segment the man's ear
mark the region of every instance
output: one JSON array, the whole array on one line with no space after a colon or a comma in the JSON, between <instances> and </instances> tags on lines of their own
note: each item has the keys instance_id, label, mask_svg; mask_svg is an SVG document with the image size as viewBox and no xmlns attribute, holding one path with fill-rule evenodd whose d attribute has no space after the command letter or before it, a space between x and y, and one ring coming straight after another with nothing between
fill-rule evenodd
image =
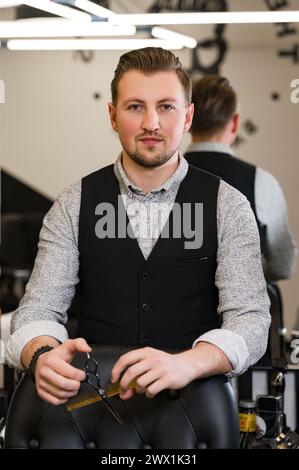
<instances>
[{"instance_id":1,"label":"man's ear","mask_svg":"<svg viewBox=\"0 0 299 470\"><path fill-rule=\"evenodd\" d=\"M239 126L239 114L237 113L233 116L232 121L232 125L231 132L235 135L237 134Z\"/></svg>"},{"instance_id":2,"label":"man's ear","mask_svg":"<svg viewBox=\"0 0 299 470\"><path fill-rule=\"evenodd\" d=\"M191 126L193 118L194 112L194 104L192 103L190 103L186 108L185 124L184 129L184 133L188 133L189 130Z\"/></svg>"},{"instance_id":3,"label":"man's ear","mask_svg":"<svg viewBox=\"0 0 299 470\"><path fill-rule=\"evenodd\" d=\"M109 101L108 106L108 110L110 118L111 125L114 131L118 132L118 127L116 121L116 108L111 101L110 103Z\"/></svg>"}]
</instances>

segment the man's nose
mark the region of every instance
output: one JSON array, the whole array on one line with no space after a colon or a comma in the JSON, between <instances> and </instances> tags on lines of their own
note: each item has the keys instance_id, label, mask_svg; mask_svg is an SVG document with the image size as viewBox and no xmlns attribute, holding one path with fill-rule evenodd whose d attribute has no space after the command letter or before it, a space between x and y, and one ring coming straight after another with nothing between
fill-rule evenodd
<instances>
[{"instance_id":1,"label":"man's nose","mask_svg":"<svg viewBox=\"0 0 299 470\"><path fill-rule=\"evenodd\" d=\"M156 110L146 110L144 114L143 113L142 129L152 132L157 130L160 128L159 117L159 116Z\"/></svg>"}]
</instances>

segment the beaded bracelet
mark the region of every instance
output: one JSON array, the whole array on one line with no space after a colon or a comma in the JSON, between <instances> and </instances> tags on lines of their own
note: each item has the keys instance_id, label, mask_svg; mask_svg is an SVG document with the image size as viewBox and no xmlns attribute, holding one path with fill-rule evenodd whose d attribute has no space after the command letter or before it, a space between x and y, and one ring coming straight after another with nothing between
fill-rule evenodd
<instances>
[{"instance_id":1,"label":"beaded bracelet","mask_svg":"<svg viewBox=\"0 0 299 470\"><path fill-rule=\"evenodd\" d=\"M43 345L35 351L32 357L28 367L27 372L29 376L33 383L35 383L35 374L34 376L35 371L34 367L35 367L37 359L41 356L40 355L53 349L55 349L51 346L47 345Z\"/></svg>"}]
</instances>

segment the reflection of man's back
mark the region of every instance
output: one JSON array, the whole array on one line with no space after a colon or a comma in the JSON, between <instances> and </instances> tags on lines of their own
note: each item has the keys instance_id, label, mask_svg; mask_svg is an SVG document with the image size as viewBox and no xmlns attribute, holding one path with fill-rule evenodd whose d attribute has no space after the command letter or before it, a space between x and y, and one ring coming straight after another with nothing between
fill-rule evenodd
<instances>
[{"instance_id":1,"label":"reflection of man's back","mask_svg":"<svg viewBox=\"0 0 299 470\"><path fill-rule=\"evenodd\" d=\"M296 249L289 228L286 202L280 185L273 175L262 169L235 157L231 147L237 136L239 120L237 95L228 80L216 75L209 75L194 83L192 100L195 107L195 111L191 129L192 143L187 150L185 156L189 164L214 174L218 176L241 192L247 197L255 216L259 230L261 241L261 249L263 256L265 276L268 281L291 278L295 270Z\"/></svg>"}]
</instances>

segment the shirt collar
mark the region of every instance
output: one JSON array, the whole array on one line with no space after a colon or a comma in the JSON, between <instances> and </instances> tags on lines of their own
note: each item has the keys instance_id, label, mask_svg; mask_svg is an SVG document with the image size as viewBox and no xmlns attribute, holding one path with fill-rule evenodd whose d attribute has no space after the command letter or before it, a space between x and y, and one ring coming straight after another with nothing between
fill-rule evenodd
<instances>
[{"instance_id":1,"label":"shirt collar","mask_svg":"<svg viewBox=\"0 0 299 470\"><path fill-rule=\"evenodd\" d=\"M123 167L122 162L122 154L119 155L114 165L114 171L117 178L122 189L124 189L127 193L131 194L133 192L143 195L143 196L155 193L167 191L172 187L180 184L185 177L188 171L188 164L186 160L180 152L179 155L179 164L177 168L170 178L166 181L160 186L153 189L147 194L143 192L141 188L140 188L130 181Z\"/></svg>"},{"instance_id":2,"label":"shirt collar","mask_svg":"<svg viewBox=\"0 0 299 470\"><path fill-rule=\"evenodd\" d=\"M187 148L186 153L191 152L201 152L199 151L215 152L226 153L231 155L234 156L234 152L232 148L229 146L220 142L194 142Z\"/></svg>"}]
</instances>

